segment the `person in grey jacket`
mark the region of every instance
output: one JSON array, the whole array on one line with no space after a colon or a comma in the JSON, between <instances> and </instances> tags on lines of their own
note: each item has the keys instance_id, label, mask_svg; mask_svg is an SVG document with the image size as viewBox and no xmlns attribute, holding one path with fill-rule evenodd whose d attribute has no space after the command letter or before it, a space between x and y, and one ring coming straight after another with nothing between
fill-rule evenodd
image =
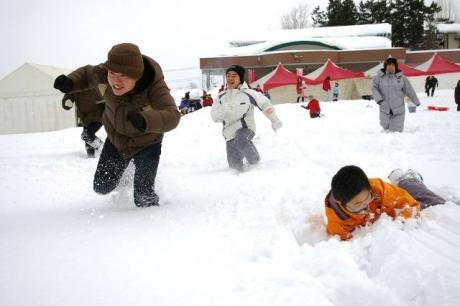
<instances>
[{"instance_id":1,"label":"person in grey jacket","mask_svg":"<svg viewBox=\"0 0 460 306\"><path fill-rule=\"evenodd\" d=\"M227 88L219 94L217 101L213 103L211 111L211 116L214 122L222 122L223 126L223 135L226 141L227 160L230 168L240 171L245 171L243 160L245 157L249 164L256 164L260 158L257 149L251 140L255 136L256 126L254 118L254 106L263 112L266 117L270 119L273 130L279 129L282 125L269 99L262 94L254 90L250 89L244 81L245 68L237 65L229 67L226 71Z\"/></svg>"},{"instance_id":2,"label":"person in grey jacket","mask_svg":"<svg viewBox=\"0 0 460 306\"><path fill-rule=\"evenodd\" d=\"M404 99L407 95L417 107L421 104L409 81L398 68L398 64L396 58L389 58L384 62L384 66L373 79L372 91L374 99L380 107L380 123L385 131L398 132L403 132L405 115L405 104Z\"/></svg>"}]
</instances>

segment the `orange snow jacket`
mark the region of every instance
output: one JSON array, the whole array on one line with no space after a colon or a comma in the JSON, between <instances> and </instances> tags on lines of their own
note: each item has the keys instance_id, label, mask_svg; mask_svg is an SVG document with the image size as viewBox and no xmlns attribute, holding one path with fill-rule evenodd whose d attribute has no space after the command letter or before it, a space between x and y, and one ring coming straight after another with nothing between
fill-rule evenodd
<instances>
[{"instance_id":1,"label":"orange snow jacket","mask_svg":"<svg viewBox=\"0 0 460 306\"><path fill-rule=\"evenodd\" d=\"M385 213L393 218L398 217L409 218L419 216L420 210L420 204L405 190L394 185L385 182L378 178L371 178L369 181L371 187L371 191L373 195L373 199L369 205L369 213L365 215L352 213L334 199L330 191L325 199L325 208L327 220L327 224L326 228L329 235L339 235L342 240L347 240L351 238L353 230L358 227L373 223L379 218L382 213Z\"/></svg>"}]
</instances>

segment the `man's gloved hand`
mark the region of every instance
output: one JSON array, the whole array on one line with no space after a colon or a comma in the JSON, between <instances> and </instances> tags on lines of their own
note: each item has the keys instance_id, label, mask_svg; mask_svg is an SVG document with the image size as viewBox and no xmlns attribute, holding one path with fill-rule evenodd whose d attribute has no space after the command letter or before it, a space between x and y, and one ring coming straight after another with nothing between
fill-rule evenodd
<instances>
[{"instance_id":1,"label":"man's gloved hand","mask_svg":"<svg viewBox=\"0 0 460 306\"><path fill-rule=\"evenodd\" d=\"M73 106L73 102L70 97L64 97L62 101L62 108L66 110L70 110Z\"/></svg>"},{"instance_id":2,"label":"man's gloved hand","mask_svg":"<svg viewBox=\"0 0 460 306\"><path fill-rule=\"evenodd\" d=\"M55 79L54 84L54 88L59 90L64 93L68 93L73 90L74 85L72 79L64 75L60 75Z\"/></svg>"},{"instance_id":3,"label":"man's gloved hand","mask_svg":"<svg viewBox=\"0 0 460 306\"><path fill-rule=\"evenodd\" d=\"M283 124L282 125L281 119L280 121L277 117L276 119L272 119L271 122L272 129L276 132L279 128L281 128Z\"/></svg>"},{"instance_id":4,"label":"man's gloved hand","mask_svg":"<svg viewBox=\"0 0 460 306\"><path fill-rule=\"evenodd\" d=\"M146 128L146 124L145 120L140 111L134 110L128 112L127 117L126 119L131 122L132 125L137 129L142 132L144 132Z\"/></svg>"},{"instance_id":5,"label":"man's gloved hand","mask_svg":"<svg viewBox=\"0 0 460 306\"><path fill-rule=\"evenodd\" d=\"M376 102L379 106L383 101L384 100L380 100Z\"/></svg>"}]
</instances>

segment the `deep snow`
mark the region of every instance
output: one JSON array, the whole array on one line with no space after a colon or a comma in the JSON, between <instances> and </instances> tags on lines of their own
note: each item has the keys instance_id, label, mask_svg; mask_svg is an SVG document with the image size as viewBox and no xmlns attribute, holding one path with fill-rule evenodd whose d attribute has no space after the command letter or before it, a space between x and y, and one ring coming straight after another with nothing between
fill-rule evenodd
<instances>
[{"instance_id":1,"label":"deep snow","mask_svg":"<svg viewBox=\"0 0 460 306\"><path fill-rule=\"evenodd\" d=\"M457 180L460 167L460 113L455 111L452 90L437 91L435 98L421 97L423 105L413 114L406 114L405 133L383 133L378 123L378 109L373 101L345 101L321 103L324 117L312 120L298 104L276 106L284 127L276 133L271 130L269 122L258 112L256 116L258 129L255 141L262 158L260 163L241 175L227 169L224 140L221 135L221 126L210 121L209 108L184 116L178 128L165 136L157 183L162 206L142 209L134 208L132 192L132 167L125 175L119 188L109 196L99 196L92 191L92 179L98 159L86 159L78 128L45 133L0 136L0 199L0 305L357 305L457 305L460 298L460 188ZM394 221L384 217L370 227L358 230L350 242L341 242L324 234L323 199L329 188L331 177L341 167L349 164L360 165L370 177L385 177L395 167L419 169L429 187L449 200L448 204L424 210L420 220ZM447 112L427 111L427 104L450 106Z\"/></svg>"}]
</instances>

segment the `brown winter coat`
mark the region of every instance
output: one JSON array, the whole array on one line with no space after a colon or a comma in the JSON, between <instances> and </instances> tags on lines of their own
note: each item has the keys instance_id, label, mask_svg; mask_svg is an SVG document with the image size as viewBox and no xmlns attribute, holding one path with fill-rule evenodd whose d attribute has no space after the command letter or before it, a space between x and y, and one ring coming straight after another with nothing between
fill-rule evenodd
<instances>
[{"instance_id":1,"label":"brown winter coat","mask_svg":"<svg viewBox=\"0 0 460 306\"><path fill-rule=\"evenodd\" d=\"M148 146L162 141L163 133L174 129L179 123L180 115L176 107L175 102L165 82L161 68L157 62L147 56L143 56L144 64L144 73L133 90L121 96L115 96L107 80L107 71L102 65L94 66L83 66L67 76L74 81L74 92L89 88L99 88L106 102L105 110L103 114L103 124L107 132L108 138L126 160ZM146 130L142 132L136 129L127 118L127 113L132 110L141 111L146 123Z\"/></svg>"},{"instance_id":2,"label":"brown winter coat","mask_svg":"<svg viewBox=\"0 0 460 306\"><path fill-rule=\"evenodd\" d=\"M83 126L87 126L91 123L102 123L102 116L104 109L104 101L98 89L94 89L73 93L65 94L62 100L62 107L67 110L72 107L65 107L65 101L70 100L75 103L77 111L77 115L81 122Z\"/></svg>"}]
</instances>

